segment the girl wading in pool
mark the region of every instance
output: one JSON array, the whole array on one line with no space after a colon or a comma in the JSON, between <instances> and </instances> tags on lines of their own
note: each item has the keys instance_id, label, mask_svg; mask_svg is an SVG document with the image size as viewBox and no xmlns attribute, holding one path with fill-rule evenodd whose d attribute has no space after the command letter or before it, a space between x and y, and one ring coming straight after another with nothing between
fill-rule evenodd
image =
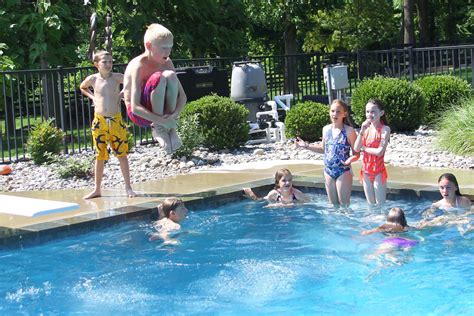
<instances>
[{"instance_id":1,"label":"girl wading in pool","mask_svg":"<svg viewBox=\"0 0 474 316\"><path fill-rule=\"evenodd\" d=\"M326 192L328 196L329 202L335 206L341 205L347 207L350 203L350 199L353 175L350 164L358 159L359 155L355 147L356 134L349 119L349 110L347 104L341 100L335 99L330 106L329 115L332 123L324 127L322 131L323 138L321 144L308 143L298 137L294 140L296 146L320 153L324 153L324 161L325 167L324 172Z\"/></svg>"},{"instance_id":2,"label":"girl wading in pool","mask_svg":"<svg viewBox=\"0 0 474 316\"><path fill-rule=\"evenodd\" d=\"M457 225L461 233L465 233L473 230L472 220L469 216L474 213L471 209L471 200L461 194L456 177L450 173L444 173L438 178L439 191L442 197L442 199L432 204L430 208L423 212L423 219L417 227L422 228L429 226ZM450 213L449 210L456 210L467 211L460 214L458 213ZM434 216L438 209L445 213L438 216Z\"/></svg>"},{"instance_id":3,"label":"girl wading in pool","mask_svg":"<svg viewBox=\"0 0 474 316\"><path fill-rule=\"evenodd\" d=\"M367 201L371 205L382 205L386 200L386 191L387 173L384 161L384 156L390 137L390 129L385 118L385 113L383 104L380 100L370 99L366 105L366 120L362 124L359 134L356 139L354 147L355 151L363 153L363 157L362 168L360 172L360 179L362 183Z\"/></svg>"},{"instance_id":4,"label":"girl wading in pool","mask_svg":"<svg viewBox=\"0 0 474 316\"><path fill-rule=\"evenodd\" d=\"M271 203L275 205L290 204L297 202L304 202L309 201L309 198L303 193L299 190L293 187L292 176L291 172L288 169L284 168L277 171L275 175L275 184L274 189L269 192L265 197L261 198L254 193L251 188L245 188L243 189L246 196L247 197L253 200L266 200Z\"/></svg>"}]
</instances>

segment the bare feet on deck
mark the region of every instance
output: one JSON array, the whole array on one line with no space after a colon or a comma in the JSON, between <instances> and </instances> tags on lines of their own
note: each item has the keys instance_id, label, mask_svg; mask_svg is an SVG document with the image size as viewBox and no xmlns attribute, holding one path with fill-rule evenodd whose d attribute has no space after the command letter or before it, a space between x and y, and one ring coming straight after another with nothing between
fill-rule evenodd
<instances>
[{"instance_id":1,"label":"bare feet on deck","mask_svg":"<svg viewBox=\"0 0 474 316\"><path fill-rule=\"evenodd\" d=\"M127 195L130 198L136 197L138 195L131 189L133 188L128 188L126 189Z\"/></svg>"},{"instance_id":2,"label":"bare feet on deck","mask_svg":"<svg viewBox=\"0 0 474 316\"><path fill-rule=\"evenodd\" d=\"M100 197L101 195L101 190L99 189L95 189L95 190L88 194L83 197L83 199L91 199L96 197Z\"/></svg>"}]
</instances>

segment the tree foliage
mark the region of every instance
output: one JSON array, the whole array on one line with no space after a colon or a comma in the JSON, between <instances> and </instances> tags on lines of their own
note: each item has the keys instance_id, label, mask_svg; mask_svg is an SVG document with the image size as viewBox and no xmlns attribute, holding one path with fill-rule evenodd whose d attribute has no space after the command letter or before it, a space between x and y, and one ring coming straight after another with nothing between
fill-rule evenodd
<instances>
[{"instance_id":1,"label":"tree foliage","mask_svg":"<svg viewBox=\"0 0 474 316\"><path fill-rule=\"evenodd\" d=\"M353 51L361 49L376 49L385 44L396 43L396 39L398 31L398 23L393 6L385 0L359 0L355 1L348 1L342 8L330 10L319 10L313 13L311 17L312 27L305 35L304 44L303 48L306 52L319 51L324 51L328 52L348 50ZM377 10L373 9L377 6Z\"/></svg>"},{"instance_id":2,"label":"tree foliage","mask_svg":"<svg viewBox=\"0 0 474 316\"><path fill-rule=\"evenodd\" d=\"M392 46L403 41L402 24L403 16L402 11L404 0L294 0L290 1L274 0L94 0L83 1L54 0L2 0L0 8L0 70L77 65L86 60L89 43L89 19L92 12L96 12L98 21L96 49L104 48L105 16L108 11L112 14L112 32L114 57L117 62L126 62L143 51L143 35L147 25L158 22L166 26L175 34L174 58L229 56L239 56L261 54L292 54L301 52L368 49ZM437 0L413 0L415 42L427 44L466 42L474 36L474 1L458 0L443 1Z\"/></svg>"},{"instance_id":3,"label":"tree foliage","mask_svg":"<svg viewBox=\"0 0 474 316\"><path fill-rule=\"evenodd\" d=\"M245 44L247 24L244 13L244 8L242 2L238 0L188 0L184 3L178 0L117 0L112 2L97 1L91 3L91 10L96 11L99 17L104 17L107 11L112 12L113 24L114 57L120 61L126 62L133 56L140 54L144 50L143 35L147 26L153 23L161 23L171 30L174 36L173 58L180 58L226 56L245 53L247 49Z\"/></svg>"},{"instance_id":4,"label":"tree foliage","mask_svg":"<svg viewBox=\"0 0 474 316\"><path fill-rule=\"evenodd\" d=\"M15 0L4 0L0 14L0 36L5 52L4 56L8 57L13 64L23 67L28 67L32 68L62 65L74 65L78 60L75 52L77 41L76 25L80 25L81 17L76 9L81 3L58 0L51 4L50 0L25 1Z\"/></svg>"}]
</instances>

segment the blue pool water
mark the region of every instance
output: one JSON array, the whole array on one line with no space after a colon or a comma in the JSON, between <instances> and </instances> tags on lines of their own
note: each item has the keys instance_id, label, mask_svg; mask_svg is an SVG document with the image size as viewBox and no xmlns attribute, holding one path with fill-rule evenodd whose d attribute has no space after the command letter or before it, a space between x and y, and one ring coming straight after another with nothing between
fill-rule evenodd
<instances>
[{"instance_id":1,"label":"blue pool water","mask_svg":"<svg viewBox=\"0 0 474 316\"><path fill-rule=\"evenodd\" d=\"M176 237L180 245L164 245L158 241L147 241L152 228L149 222L132 221L111 228L24 249L0 251L0 314L49 315L53 314L110 315L177 315L200 314L253 315L270 314L379 315L387 312L397 315L474 315L474 234L462 236L454 226L411 232L405 236L421 241L415 248L388 256L371 257L384 237L381 233L362 237L359 231L377 226L384 221L383 211L369 211L363 198L353 198L352 211L345 213L327 209L325 196L314 195L314 203L290 208L266 209L263 204L250 201L237 202L226 206L190 213L183 225L183 232ZM417 222L423 209L429 205L428 201L395 201L388 204L384 211L396 205L406 210L409 223Z\"/></svg>"}]
</instances>

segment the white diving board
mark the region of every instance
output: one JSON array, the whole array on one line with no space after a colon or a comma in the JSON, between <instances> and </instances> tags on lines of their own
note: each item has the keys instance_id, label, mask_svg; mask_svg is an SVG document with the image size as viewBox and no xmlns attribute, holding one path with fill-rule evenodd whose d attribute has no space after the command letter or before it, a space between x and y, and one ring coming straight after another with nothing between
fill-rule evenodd
<instances>
[{"instance_id":1,"label":"white diving board","mask_svg":"<svg viewBox=\"0 0 474 316\"><path fill-rule=\"evenodd\" d=\"M30 217L34 217L53 213L57 213L67 211L74 210L79 208L79 204L75 203L64 202L30 198L8 195L0 195L0 213Z\"/></svg>"}]
</instances>

